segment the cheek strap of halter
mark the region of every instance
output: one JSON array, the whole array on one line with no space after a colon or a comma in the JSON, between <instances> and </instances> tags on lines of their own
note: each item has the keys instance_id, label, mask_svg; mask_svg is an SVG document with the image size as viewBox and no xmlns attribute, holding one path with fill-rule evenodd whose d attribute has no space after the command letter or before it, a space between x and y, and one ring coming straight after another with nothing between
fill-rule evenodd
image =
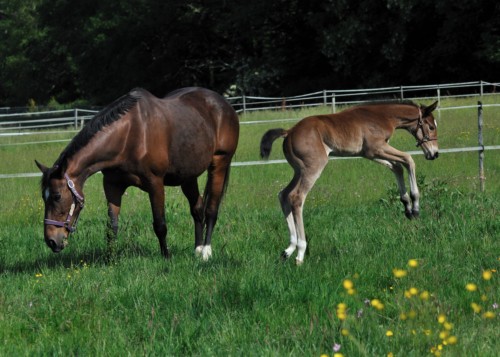
<instances>
[{"instance_id":1,"label":"cheek strap of halter","mask_svg":"<svg viewBox=\"0 0 500 357\"><path fill-rule=\"evenodd\" d=\"M44 225L52 225L65 228L71 233L76 230L76 225L79 217L79 215L73 224L74 225L70 225L74 212L77 202L80 206L80 212L84 207L84 200L83 196L79 194L75 187L74 183L69 177L65 172L64 176L67 181L67 185L71 192L73 197L73 202L66 218L65 222L48 219L44 219Z\"/></svg>"}]
</instances>

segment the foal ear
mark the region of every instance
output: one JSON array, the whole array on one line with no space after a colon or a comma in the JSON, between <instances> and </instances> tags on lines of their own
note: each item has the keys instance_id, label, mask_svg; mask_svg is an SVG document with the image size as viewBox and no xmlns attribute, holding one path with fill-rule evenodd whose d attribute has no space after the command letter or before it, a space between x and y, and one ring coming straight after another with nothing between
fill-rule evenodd
<instances>
[{"instance_id":1,"label":"foal ear","mask_svg":"<svg viewBox=\"0 0 500 357\"><path fill-rule=\"evenodd\" d=\"M438 101L435 102L429 106L421 108L423 109L423 117L429 116L437 107L438 105Z\"/></svg>"},{"instance_id":2,"label":"foal ear","mask_svg":"<svg viewBox=\"0 0 500 357\"><path fill-rule=\"evenodd\" d=\"M40 170L43 173L47 172L49 169L49 168L39 162L35 159L35 162L37 166Z\"/></svg>"}]
</instances>

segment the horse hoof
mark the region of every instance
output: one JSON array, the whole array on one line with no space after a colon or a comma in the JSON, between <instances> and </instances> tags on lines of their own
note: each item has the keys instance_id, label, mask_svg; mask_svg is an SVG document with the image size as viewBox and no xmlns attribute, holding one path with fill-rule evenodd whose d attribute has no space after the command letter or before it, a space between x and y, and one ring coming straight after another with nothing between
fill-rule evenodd
<instances>
[{"instance_id":1,"label":"horse hoof","mask_svg":"<svg viewBox=\"0 0 500 357\"><path fill-rule=\"evenodd\" d=\"M286 251L284 251L280 254L282 255L280 256L283 261L286 261L289 257L289 256Z\"/></svg>"},{"instance_id":2,"label":"horse hoof","mask_svg":"<svg viewBox=\"0 0 500 357\"><path fill-rule=\"evenodd\" d=\"M419 216L419 212L418 210L414 210L412 213L413 218L417 219Z\"/></svg>"},{"instance_id":3,"label":"horse hoof","mask_svg":"<svg viewBox=\"0 0 500 357\"><path fill-rule=\"evenodd\" d=\"M405 214L406 218L410 219L410 221L413 217L413 215L411 211L405 211Z\"/></svg>"},{"instance_id":4,"label":"horse hoof","mask_svg":"<svg viewBox=\"0 0 500 357\"><path fill-rule=\"evenodd\" d=\"M202 254L201 256L203 261L207 261L211 258L212 254L212 250L210 245L208 245L203 247Z\"/></svg>"},{"instance_id":5,"label":"horse hoof","mask_svg":"<svg viewBox=\"0 0 500 357\"><path fill-rule=\"evenodd\" d=\"M195 247L195 256L197 257L201 257L202 255L203 250L204 246L202 245Z\"/></svg>"},{"instance_id":6,"label":"horse hoof","mask_svg":"<svg viewBox=\"0 0 500 357\"><path fill-rule=\"evenodd\" d=\"M303 264L303 260L296 259L296 264L297 266L301 266Z\"/></svg>"}]
</instances>

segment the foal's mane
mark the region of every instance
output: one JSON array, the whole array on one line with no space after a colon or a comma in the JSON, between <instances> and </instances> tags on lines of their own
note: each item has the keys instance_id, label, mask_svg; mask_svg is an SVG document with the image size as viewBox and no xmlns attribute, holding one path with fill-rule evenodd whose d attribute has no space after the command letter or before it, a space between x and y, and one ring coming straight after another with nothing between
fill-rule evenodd
<instances>
[{"instance_id":1,"label":"foal's mane","mask_svg":"<svg viewBox=\"0 0 500 357\"><path fill-rule=\"evenodd\" d=\"M410 100L391 100L383 101L385 100L381 101L376 101L363 103L356 106L357 107L364 106L368 106L387 105L408 105L416 107L419 107L419 105Z\"/></svg>"},{"instance_id":2,"label":"foal's mane","mask_svg":"<svg viewBox=\"0 0 500 357\"><path fill-rule=\"evenodd\" d=\"M120 119L122 116L135 106L137 102L142 96L142 89L137 88L117 99L99 112L92 118L72 140L60 155L55 164L60 167L65 166L66 162L70 158L81 149L86 146L93 137L105 127Z\"/></svg>"}]
</instances>

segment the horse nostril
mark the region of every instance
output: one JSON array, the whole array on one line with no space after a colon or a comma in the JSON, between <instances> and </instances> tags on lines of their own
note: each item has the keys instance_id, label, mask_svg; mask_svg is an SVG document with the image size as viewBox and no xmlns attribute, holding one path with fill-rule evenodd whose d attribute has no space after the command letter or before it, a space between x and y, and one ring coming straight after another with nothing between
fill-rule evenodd
<instances>
[{"instance_id":1,"label":"horse nostril","mask_svg":"<svg viewBox=\"0 0 500 357\"><path fill-rule=\"evenodd\" d=\"M46 242L49 247L53 250L57 248L57 243L52 239L48 239Z\"/></svg>"}]
</instances>

